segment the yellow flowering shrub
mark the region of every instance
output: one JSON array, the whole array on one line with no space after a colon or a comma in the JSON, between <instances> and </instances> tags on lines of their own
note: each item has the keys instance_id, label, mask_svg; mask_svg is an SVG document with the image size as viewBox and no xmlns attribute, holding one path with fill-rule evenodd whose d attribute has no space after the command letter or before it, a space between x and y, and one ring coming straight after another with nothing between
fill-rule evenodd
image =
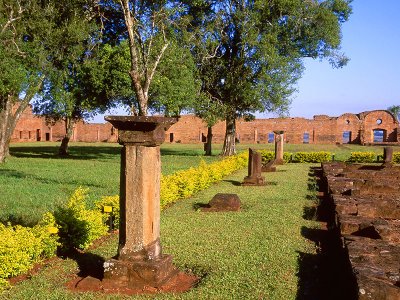
<instances>
[{"instance_id":1,"label":"yellow flowering shrub","mask_svg":"<svg viewBox=\"0 0 400 300\"><path fill-rule=\"evenodd\" d=\"M99 210L95 209L92 210L87 208L86 201L88 190L80 187L71 196L66 206L58 208L55 213L56 220L60 228L59 234L61 243L64 250L72 248L87 249L93 242L93 241L107 233L108 229L105 223L105 217Z\"/></svg>"},{"instance_id":2,"label":"yellow flowering shrub","mask_svg":"<svg viewBox=\"0 0 400 300\"><path fill-rule=\"evenodd\" d=\"M224 177L239 169L246 167L248 162L248 154L244 151L243 153L225 158L223 160L209 164L207 164L202 160L197 168L191 168L187 170L179 171L170 175L161 177L161 189L160 187L161 208L164 208L170 204L175 202L180 199L187 198L202 190L208 188L211 184L220 180ZM119 213L119 196L112 196L108 197L104 197L95 204L101 212L105 205L113 206L113 212L118 210L118 214L115 214L116 219L118 219Z\"/></svg>"},{"instance_id":3,"label":"yellow flowering shrub","mask_svg":"<svg viewBox=\"0 0 400 300\"><path fill-rule=\"evenodd\" d=\"M8 287L8 282L6 279L26 272L36 263L46 258L54 256L58 245L58 235L53 233L57 227L54 216L50 213L46 213L38 224L33 227L25 227L18 225L15 226L0 224L0 290Z\"/></svg>"},{"instance_id":4,"label":"yellow flowering shrub","mask_svg":"<svg viewBox=\"0 0 400 300\"><path fill-rule=\"evenodd\" d=\"M244 152L238 155L227 157L220 161L212 163L208 165L203 161L200 163L199 167L177 172L167 176L163 176L161 180L161 192L160 196L161 200L161 208L165 207L174 202L180 199L187 198L201 190L208 188L211 184L220 180L224 177L239 169L243 168L247 165L248 159L248 154Z\"/></svg>"}]
</instances>

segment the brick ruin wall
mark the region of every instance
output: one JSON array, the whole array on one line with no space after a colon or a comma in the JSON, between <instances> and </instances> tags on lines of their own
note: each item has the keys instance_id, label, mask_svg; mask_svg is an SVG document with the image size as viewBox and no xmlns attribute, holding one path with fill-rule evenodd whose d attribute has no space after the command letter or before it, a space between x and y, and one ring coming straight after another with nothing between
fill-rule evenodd
<instances>
[{"instance_id":1,"label":"brick ruin wall","mask_svg":"<svg viewBox=\"0 0 400 300\"><path fill-rule=\"evenodd\" d=\"M400 137L399 124L390 112L383 110L377 110L358 114L346 113L338 117L331 117L324 115L315 116L311 119L299 118L281 118L259 119L249 122L239 119L237 123L236 138L243 143L272 143L274 139L274 130L284 130L284 139L286 143L299 144L303 143L318 144L352 143L359 144L374 144L374 132L380 133L382 137L380 143L399 143ZM66 132L64 122L60 121L49 125L44 118L33 115L30 106L24 113L18 123L12 137L12 142L35 141L60 141ZM207 129L206 124L200 119L192 115L185 115L166 132L166 143L173 143L177 142L186 143L200 143L206 141ZM117 142L117 132L109 123L103 124L92 124L79 121L74 127L72 141L87 142ZM213 128L213 143L223 143L225 134L225 122L219 122Z\"/></svg>"}]
</instances>

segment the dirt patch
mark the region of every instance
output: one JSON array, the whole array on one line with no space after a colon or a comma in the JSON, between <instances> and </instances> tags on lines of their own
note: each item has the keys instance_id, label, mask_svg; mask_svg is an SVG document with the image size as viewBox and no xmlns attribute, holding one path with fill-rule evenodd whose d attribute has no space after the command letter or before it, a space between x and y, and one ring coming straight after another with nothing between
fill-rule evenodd
<instances>
[{"instance_id":1,"label":"dirt patch","mask_svg":"<svg viewBox=\"0 0 400 300\"><path fill-rule=\"evenodd\" d=\"M199 282L200 278L193 274L188 274L183 272L179 272L169 280L165 283L159 287L154 287L146 286L140 289L122 288L106 286L103 284L102 280L90 276L86 277L75 276L75 277L65 285L70 290L74 292L101 292L107 294L124 294L129 295L146 294L169 293L182 293L187 291L196 286Z\"/></svg>"}]
</instances>

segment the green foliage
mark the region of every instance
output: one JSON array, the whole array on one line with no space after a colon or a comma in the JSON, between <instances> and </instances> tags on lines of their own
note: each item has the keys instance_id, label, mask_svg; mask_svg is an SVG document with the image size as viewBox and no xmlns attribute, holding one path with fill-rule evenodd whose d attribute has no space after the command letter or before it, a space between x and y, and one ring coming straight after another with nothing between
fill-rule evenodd
<instances>
[{"instance_id":1,"label":"green foliage","mask_svg":"<svg viewBox=\"0 0 400 300\"><path fill-rule=\"evenodd\" d=\"M98 209L92 210L88 209L86 201L88 190L80 187L74 192L65 206L58 208L55 213L56 221L60 228L59 234L60 236L61 247L65 250L73 248L86 249L98 238L106 234L108 229L104 222L104 216Z\"/></svg>"},{"instance_id":2,"label":"green foliage","mask_svg":"<svg viewBox=\"0 0 400 300\"><path fill-rule=\"evenodd\" d=\"M0 224L0 290L7 287L7 283L6 279L28 271L35 263L39 262L43 259L54 256L58 245L57 229L54 216L50 213L46 213L38 224L32 228L18 225L15 226Z\"/></svg>"},{"instance_id":3,"label":"green foliage","mask_svg":"<svg viewBox=\"0 0 400 300\"><path fill-rule=\"evenodd\" d=\"M375 153L371 152L351 152L350 156L347 160L347 162L354 163L371 163L375 161L377 156Z\"/></svg>"},{"instance_id":4,"label":"green foliage","mask_svg":"<svg viewBox=\"0 0 400 300\"><path fill-rule=\"evenodd\" d=\"M266 164L267 163L275 158L275 153L274 151L262 150L257 151L260 152L262 157L262 164ZM292 160L291 159L292 154L288 152L284 152L283 157L284 163L288 163Z\"/></svg>"},{"instance_id":5,"label":"green foliage","mask_svg":"<svg viewBox=\"0 0 400 300\"><path fill-rule=\"evenodd\" d=\"M202 91L211 100L224 107L224 118L228 123L240 116L244 116L259 111L270 111L286 114L291 101L290 97L296 90L295 86L303 70L302 57L328 58L334 66L339 67L345 65L348 59L341 53L339 53L341 40L341 24L347 20L351 12L350 0L302 1L275 0L271 1L223 1L201 0L199 1L183 1L190 7L189 12L193 17L192 26L197 33L192 50L196 58L202 83ZM235 142L226 142L222 153L234 153ZM227 127L226 138L234 139L235 125L232 124L233 130Z\"/></svg>"},{"instance_id":6,"label":"green foliage","mask_svg":"<svg viewBox=\"0 0 400 300\"><path fill-rule=\"evenodd\" d=\"M393 162L397 164L400 164L400 152L397 152L393 153Z\"/></svg>"},{"instance_id":7,"label":"green foliage","mask_svg":"<svg viewBox=\"0 0 400 300\"><path fill-rule=\"evenodd\" d=\"M321 151L319 152L298 152L293 155L293 162L304 163L317 163L331 161L333 155L329 152Z\"/></svg>"},{"instance_id":8,"label":"green foliage","mask_svg":"<svg viewBox=\"0 0 400 300\"><path fill-rule=\"evenodd\" d=\"M391 112L394 116L397 121L399 121L400 111L400 105L393 105L387 108L387 110Z\"/></svg>"}]
</instances>

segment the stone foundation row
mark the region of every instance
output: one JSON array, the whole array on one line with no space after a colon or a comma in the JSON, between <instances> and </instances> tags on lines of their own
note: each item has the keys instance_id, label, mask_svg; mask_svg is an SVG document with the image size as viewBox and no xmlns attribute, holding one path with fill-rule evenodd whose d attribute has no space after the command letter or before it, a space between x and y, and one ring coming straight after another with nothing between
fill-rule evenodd
<instances>
[{"instance_id":1,"label":"stone foundation row","mask_svg":"<svg viewBox=\"0 0 400 300\"><path fill-rule=\"evenodd\" d=\"M334 209L334 217L329 225L331 229L340 233L344 246L347 251L352 270L357 282L359 299L391 300L400 299L400 173L400 167L393 167L353 165L348 165L344 163L322 163L323 178L326 182L328 196Z\"/></svg>"}]
</instances>

